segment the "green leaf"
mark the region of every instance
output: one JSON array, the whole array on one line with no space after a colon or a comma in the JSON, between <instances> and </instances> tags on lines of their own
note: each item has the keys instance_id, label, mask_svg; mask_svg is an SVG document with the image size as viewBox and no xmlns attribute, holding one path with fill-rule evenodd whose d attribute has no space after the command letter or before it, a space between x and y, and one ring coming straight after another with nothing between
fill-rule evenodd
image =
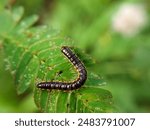
<instances>
[{"instance_id":1,"label":"green leaf","mask_svg":"<svg viewBox=\"0 0 150 130\"><path fill-rule=\"evenodd\" d=\"M3 10L5 11L0 12L0 36L3 35L3 36L7 33L13 28L14 24L13 18L11 17L11 13L7 10Z\"/></svg>"},{"instance_id":2,"label":"green leaf","mask_svg":"<svg viewBox=\"0 0 150 130\"><path fill-rule=\"evenodd\" d=\"M89 71L88 76L88 78L86 84L84 85L88 86L92 86L93 88L93 86L100 87L104 85L106 85L106 83L103 78L98 75L94 73L90 73Z\"/></svg>"},{"instance_id":3,"label":"green leaf","mask_svg":"<svg viewBox=\"0 0 150 130\"><path fill-rule=\"evenodd\" d=\"M34 16L31 16L27 18L26 18L20 22L20 23L16 28L17 31L20 32L24 31L25 30L31 26L35 23L37 22L38 18L38 16L36 15L32 15ZM16 20L16 19L15 18L15 20Z\"/></svg>"},{"instance_id":4,"label":"green leaf","mask_svg":"<svg viewBox=\"0 0 150 130\"><path fill-rule=\"evenodd\" d=\"M115 107L113 105L112 97L111 93L107 90L106 90L99 88L95 88L89 87L91 88L85 88L81 89L77 92L77 96L82 103L83 105L82 111L85 112L111 112L115 111ZM81 107L80 108L81 110Z\"/></svg>"},{"instance_id":5,"label":"green leaf","mask_svg":"<svg viewBox=\"0 0 150 130\"><path fill-rule=\"evenodd\" d=\"M111 112L115 111L114 104L113 106L112 96L110 92L99 87L106 82L97 75L90 71L89 67L94 65L94 60L79 49L73 46L73 41L70 39L62 37L60 33L56 30L45 26L32 27L39 17L33 16L20 20L22 15L23 10L22 8L14 9L12 14L12 18L15 24L9 31L9 33L3 36L3 45L7 63L7 67L11 72L13 74L18 95L21 94L30 89L34 91L34 100L36 104L40 111L45 112ZM71 91L49 90L38 89L36 86L37 83L44 81L52 81L67 82L71 82L77 79L78 75L77 71L67 58L62 54L61 49L63 45L71 47L74 52L81 60L85 65L87 69L88 73L88 78L86 83L80 89Z\"/></svg>"},{"instance_id":6,"label":"green leaf","mask_svg":"<svg viewBox=\"0 0 150 130\"><path fill-rule=\"evenodd\" d=\"M47 90L41 90L36 88L34 92L35 93L34 98L37 105L43 112L74 112L72 113L79 112L112 112L116 111L116 108L114 107L111 93L107 90L102 89L100 88L96 88L89 86L89 88L86 88L82 87L81 89L67 92L58 90L51 90L53 91Z\"/></svg>"},{"instance_id":7,"label":"green leaf","mask_svg":"<svg viewBox=\"0 0 150 130\"><path fill-rule=\"evenodd\" d=\"M7 9L8 10L4 10L0 11L0 28L1 26L0 32L0 36L4 36L2 37L8 36L8 33L13 30L14 31L13 29L15 26L19 21L23 15L24 11L25 10L21 7L17 7L19 8L15 8L11 11Z\"/></svg>"},{"instance_id":8,"label":"green leaf","mask_svg":"<svg viewBox=\"0 0 150 130\"><path fill-rule=\"evenodd\" d=\"M12 16L15 22L18 23L19 21L20 19L21 21L21 17L22 17L24 12L24 8L22 7L17 7L19 8L14 8L12 12Z\"/></svg>"},{"instance_id":9,"label":"green leaf","mask_svg":"<svg viewBox=\"0 0 150 130\"><path fill-rule=\"evenodd\" d=\"M73 49L79 57L81 57L82 62L84 62L84 64L88 67L93 66L95 64L95 60L89 55L85 54L86 53L82 50L78 48L73 48ZM83 56L84 56L84 57L83 58Z\"/></svg>"}]
</instances>

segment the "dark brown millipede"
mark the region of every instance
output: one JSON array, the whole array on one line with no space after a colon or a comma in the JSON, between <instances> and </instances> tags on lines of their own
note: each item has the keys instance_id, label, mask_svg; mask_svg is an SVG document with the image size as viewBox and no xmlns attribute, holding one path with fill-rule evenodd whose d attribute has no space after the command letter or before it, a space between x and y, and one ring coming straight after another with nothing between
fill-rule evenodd
<instances>
[{"instance_id":1,"label":"dark brown millipede","mask_svg":"<svg viewBox=\"0 0 150 130\"><path fill-rule=\"evenodd\" d=\"M85 82L87 78L87 73L86 69L83 64L80 60L76 55L77 54L73 53L71 49L67 46L62 46L61 48L61 52L66 56L73 65L74 66L78 73L78 77L75 81L69 82L43 82L38 83L37 86L38 88L47 89L52 89L67 90L74 90L80 88Z\"/></svg>"}]
</instances>

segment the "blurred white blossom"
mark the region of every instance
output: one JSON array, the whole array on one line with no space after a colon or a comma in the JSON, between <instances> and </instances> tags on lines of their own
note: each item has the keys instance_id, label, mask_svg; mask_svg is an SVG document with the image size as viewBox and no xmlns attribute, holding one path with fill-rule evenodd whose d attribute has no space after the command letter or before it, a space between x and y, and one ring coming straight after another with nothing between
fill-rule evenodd
<instances>
[{"instance_id":1,"label":"blurred white blossom","mask_svg":"<svg viewBox=\"0 0 150 130\"><path fill-rule=\"evenodd\" d=\"M128 3L121 5L117 12L114 15L112 21L112 26L113 30L120 33L125 36L132 36L138 33L142 27L146 24L147 19L146 15L146 11L142 5L136 4L126 4Z\"/></svg>"}]
</instances>

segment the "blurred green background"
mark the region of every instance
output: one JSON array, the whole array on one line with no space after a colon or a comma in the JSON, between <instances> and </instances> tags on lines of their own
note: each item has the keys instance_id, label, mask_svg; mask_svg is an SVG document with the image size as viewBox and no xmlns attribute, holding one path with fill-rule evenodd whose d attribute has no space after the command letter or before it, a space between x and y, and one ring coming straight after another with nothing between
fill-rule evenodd
<instances>
[{"instance_id":1,"label":"blurred green background","mask_svg":"<svg viewBox=\"0 0 150 130\"><path fill-rule=\"evenodd\" d=\"M72 38L75 42L75 46L79 47L91 55L96 62L92 69L96 72L100 74L106 80L107 84L105 88L111 91L113 95L114 101L118 109L118 112L150 112L150 40L150 0L81 0L77 1L65 0L11 0L8 1L6 0L7 8L11 8L17 6L23 6L25 10L25 16L27 17L33 14L38 14L40 17L38 24L45 24L62 31L63 35ZM4 58L2 50L2 46L0 42L0 112L36 112L37 110L34 104L33 97L32 93L28 92L24 94L19 96L16 94L15 87L13 83L13 79L10 74L7 70L7 66L5 66Z\"/></svg>"}]
</instances>

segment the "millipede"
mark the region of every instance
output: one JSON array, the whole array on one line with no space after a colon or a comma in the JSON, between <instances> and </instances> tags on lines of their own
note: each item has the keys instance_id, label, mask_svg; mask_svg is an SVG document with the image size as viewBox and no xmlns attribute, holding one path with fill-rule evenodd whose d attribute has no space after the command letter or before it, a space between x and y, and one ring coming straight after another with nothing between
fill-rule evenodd
<instances>
[{"instance_id":1,"label":"millipede","mask_svg":"<svg viewBox=\"0 0 150 130\"><path fill-rule=\"evenodd\" d=\"M73 65L76 70L77 70L78 74L78 78L75 80L71 82L53 82L55 81L49 82L41 82L37 84L38 89L39 88L46 89L51 89L66 90L74 90L79 88L83 85L84 85L85 82L87 78L87 73L86 69L84 65L74 52L67 46L62 46L61 48L61 52L66 56Z\"/></svg>"}]
</instances>

